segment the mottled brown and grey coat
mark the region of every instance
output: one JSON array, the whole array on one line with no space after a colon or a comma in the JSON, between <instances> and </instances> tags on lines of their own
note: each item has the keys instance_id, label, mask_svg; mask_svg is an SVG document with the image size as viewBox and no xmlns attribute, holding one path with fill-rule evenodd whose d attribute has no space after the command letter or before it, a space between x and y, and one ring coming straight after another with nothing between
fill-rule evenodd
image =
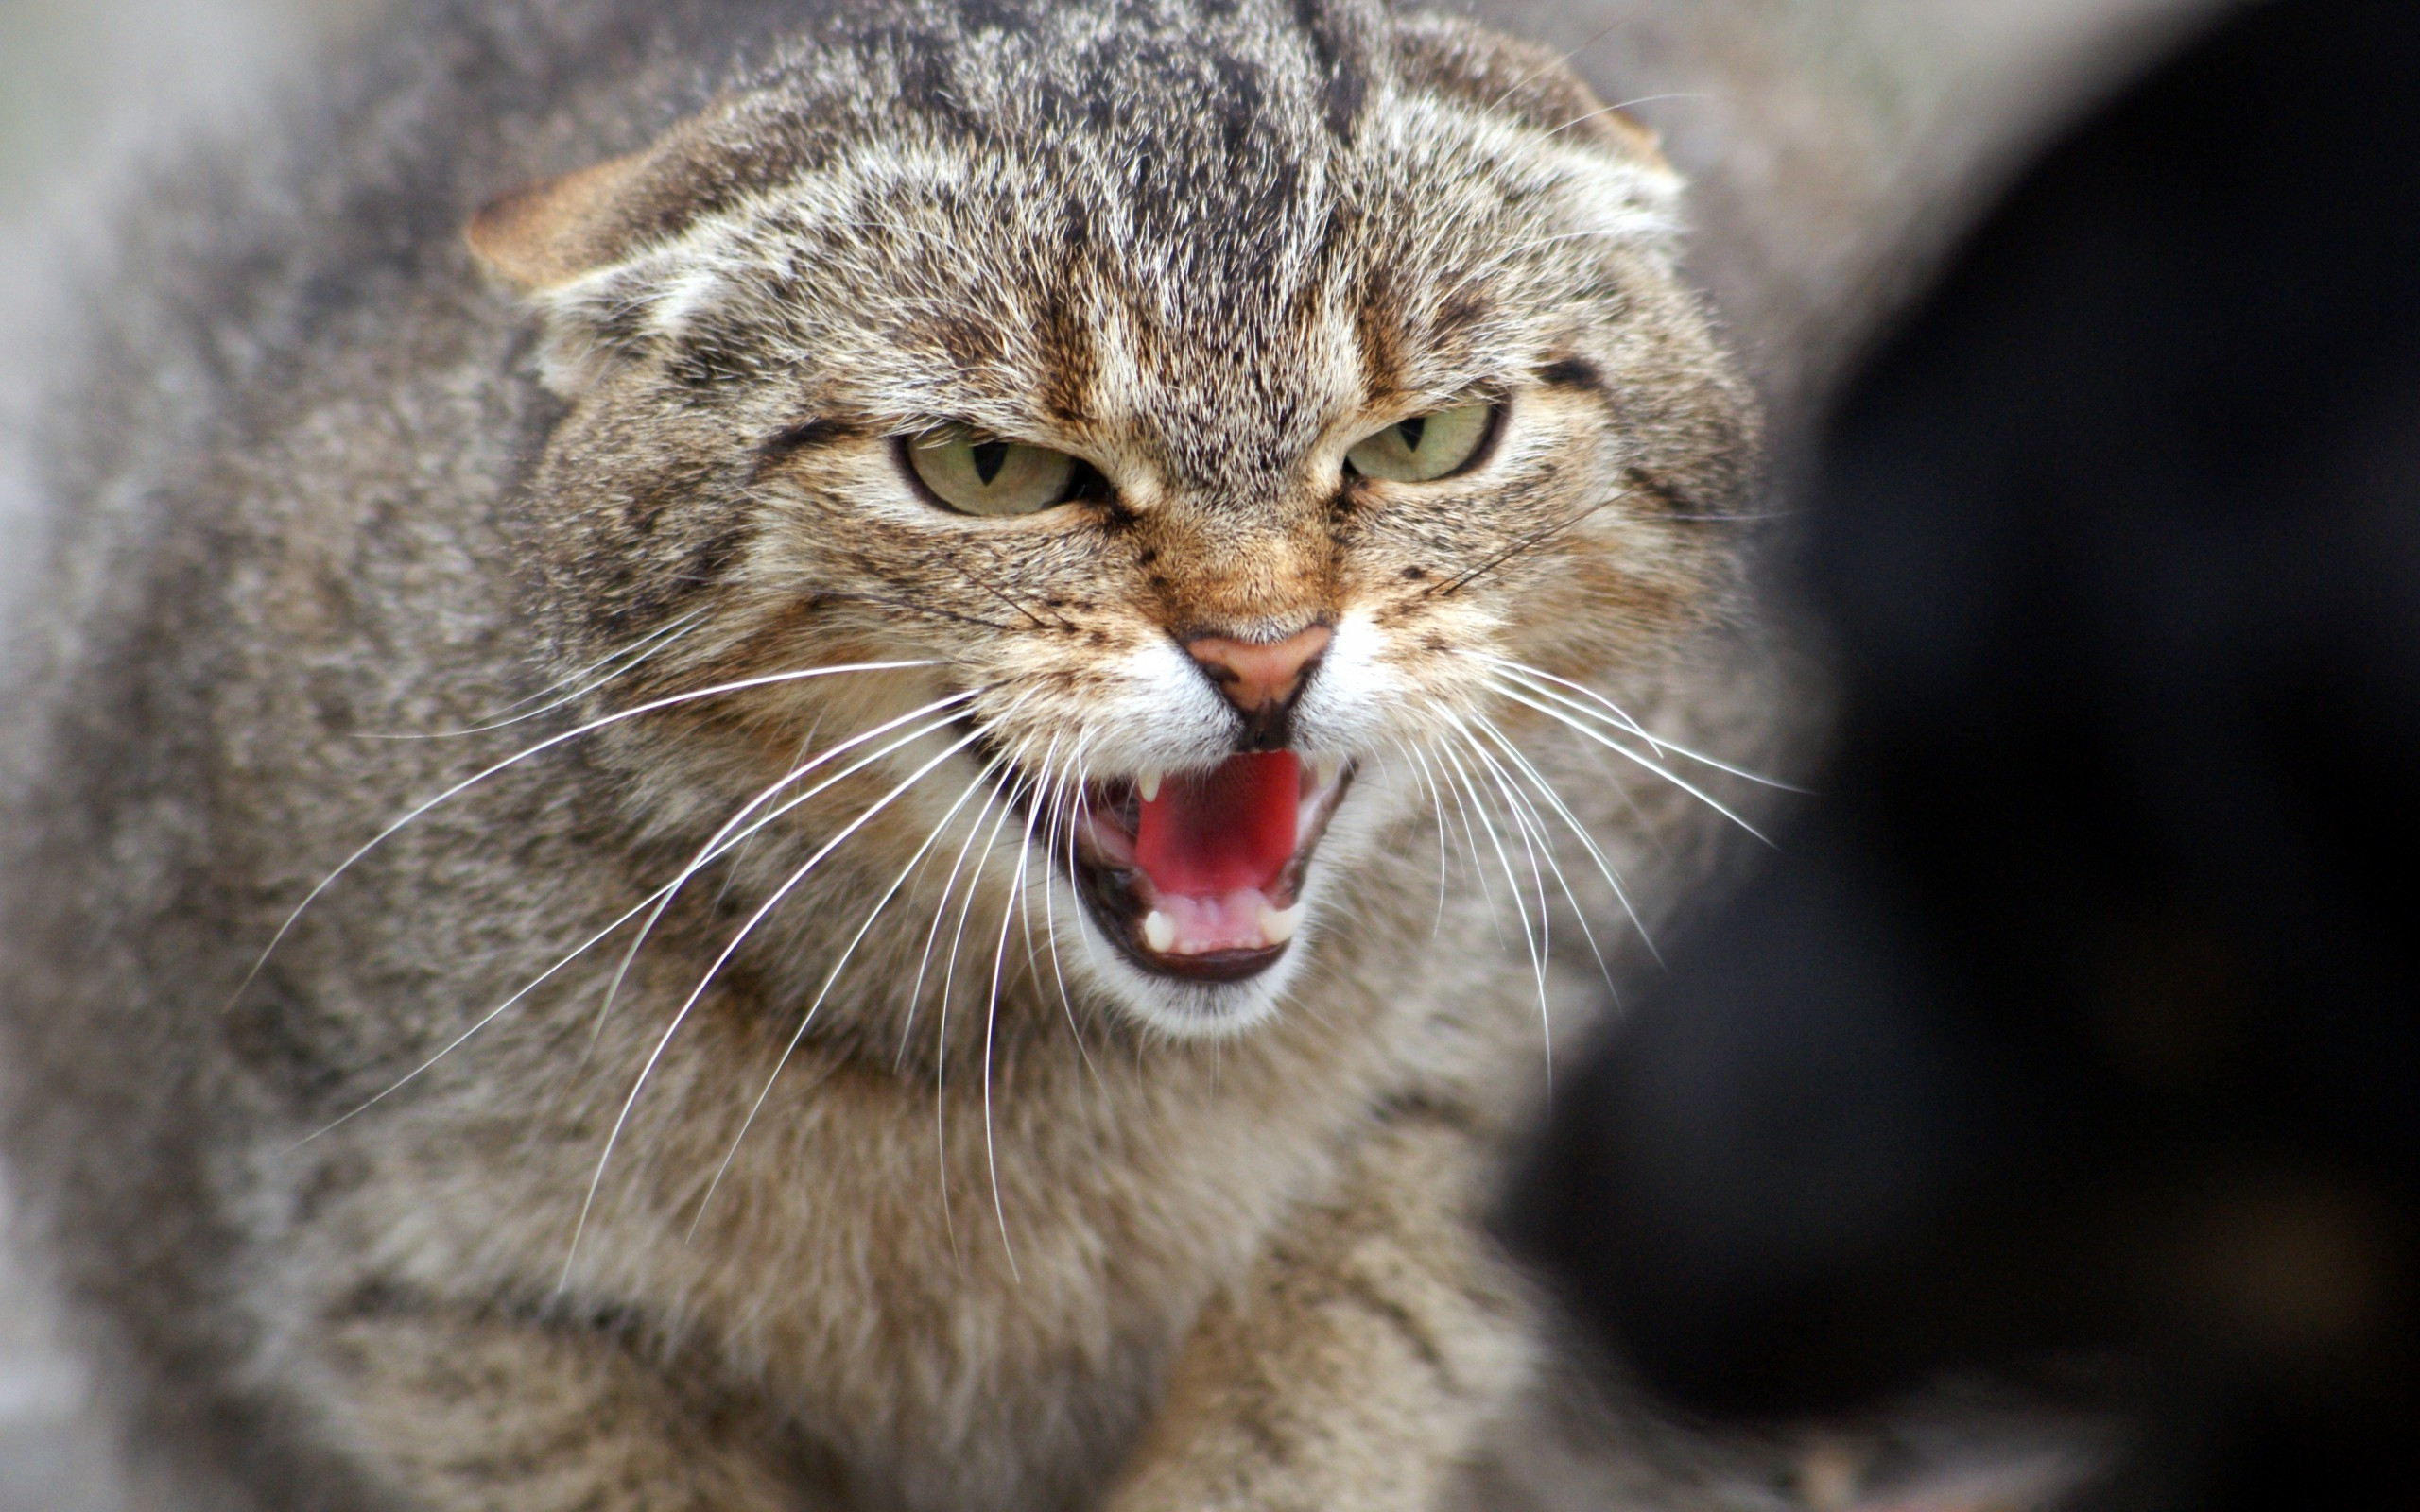
<instances>
[{"instance_id":1,"label":"mottled brown and grey coat","mask_svg":"<svg viewBox=\"0 0 2420 1512\"><path fill-rule=\"evenodd\" d=\"M200 153L149 197L55 431L48 583L19 631L42 648L18 713L6 868L6 1056L13 1147L164 1486L195 1506L561 1508L1409 1508L1437 1504L1515 1414L1541 1361L1540 1304L1481 1235L1487 1177L1591 1003L1707 854L1729 774L1684 752L1755 753L1770 700L1729 646L1727 547L1752 450L1743 391L1675 273L1677 182L1648 142L1545 55L1467 26L1352 3L783 4L550 0L429 8L245 149ZM1217 766L1246 736L1187 639L1262 644L1317 629L1323 648L1282 734L1336 803L1274 963L1227 981L1160 971L1075 884L1074 813L1152 774ZM950 513L919 489L900 446L949 425L1076 455L1091 482L1054 507L1008 519ZM1395 422L1477 404L1494 418L1471 465L1428 482L1361 476L1344 453Z\"/></svg>"}]
</instances>

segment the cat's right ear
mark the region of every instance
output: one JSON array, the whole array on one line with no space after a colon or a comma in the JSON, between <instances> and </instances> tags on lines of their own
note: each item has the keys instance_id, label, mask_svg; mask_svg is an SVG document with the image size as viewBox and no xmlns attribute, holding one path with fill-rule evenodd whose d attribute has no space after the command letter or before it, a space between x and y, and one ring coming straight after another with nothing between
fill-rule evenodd
<instances>
[{"instance_id":1,"label":"cat's right ear","mask_svg":"<svg viewBox=\"0 0 2420 1512\"><path fill-rule=\"evenodd\" d=\"M654 152L642 151L508 191L478 209L464 229L469 247L484 268L523 295L541 295L620 260L630 250L631 200L638 198Z\"/></svg>"},{"instance_id":2,"label":"cat's right ear","mask_svg":"<svg viewBox=\"0 0 2420 1512\"><path fill-rule=\"evenodd\" d=\"M544 322L539 369L546 387L571 400L594 386L616 362L636 355L648 339L650 291L658 283L646 252L677 230L682 207L667 203L675 166L661 145L510 191L480 207L464 228L465 240L481 268L530 302Z\"/></svg>"}]
</instances>

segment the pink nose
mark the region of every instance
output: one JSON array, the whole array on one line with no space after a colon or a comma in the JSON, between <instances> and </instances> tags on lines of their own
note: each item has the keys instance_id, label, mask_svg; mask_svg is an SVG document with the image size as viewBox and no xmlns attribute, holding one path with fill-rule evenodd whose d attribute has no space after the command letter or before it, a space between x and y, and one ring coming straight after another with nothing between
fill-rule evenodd
<instances>
[{"instance_id":1,"label":"pink nose","mask_svg":"<svg viewBox=\"0 0 2420 1512\"><path fill-rule=\"evenodd\" d=\"M1275 642L1255 643L1217 636L1199 636L1184 642L1185 647L1227 697L1248 715L1287 705L1299 691L1312 664L1326 648L1332 637L1328 627L1316 625Z\"/></svg>"}]
</instances>

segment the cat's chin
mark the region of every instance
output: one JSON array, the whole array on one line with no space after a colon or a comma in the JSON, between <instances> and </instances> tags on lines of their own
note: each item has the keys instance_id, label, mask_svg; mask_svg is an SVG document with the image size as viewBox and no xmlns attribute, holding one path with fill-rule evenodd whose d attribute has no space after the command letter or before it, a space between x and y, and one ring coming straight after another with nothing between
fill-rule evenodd
<instances>
[{"instance_id":1,"label":"cat's chin","mask_svg":"<svg viewBox=\"0 0 2420 1512\"><path fill-rule=\"evenodd\" d=\"M1143 971L1124 954L1104 951L1088 964L1096 980L1101 983L1127 1017L1148 1030L1173 1040L1197 1040L1229 1039L1246 1034L1273 1017L1301 962L1301 953L1288 950L1254 976L1229 982L1185 979ZM1097 927L1087 919L1086 930Z\"/></svg>"}]
</instances>

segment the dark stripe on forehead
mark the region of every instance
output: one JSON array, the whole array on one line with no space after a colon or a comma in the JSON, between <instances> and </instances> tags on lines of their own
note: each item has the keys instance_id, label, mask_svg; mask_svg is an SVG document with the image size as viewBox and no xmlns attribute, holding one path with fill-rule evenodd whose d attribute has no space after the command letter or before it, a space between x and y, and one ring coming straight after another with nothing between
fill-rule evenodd
<instances>
[{"instance_id":1,"label":"dark stripe on forehead","mask_svg":"<svg viewBox=\"0 0 2420 1512\"><path fill-rule=\"evenodd\" d=\"M1231 153L1239 151L1251 137L1263 106L1264 94L1258 67L1248 60L1222 52L1212 60L1222 87L1219 107L1225 148Z\"/></svg>"},{"instance_id":2,"label":"dark stripe on forehead","mask_svg":"<svg viewBox=\"0 0 2420 1512\"><path fill-rule=\"evenodd\" d=\"M1323 115L1328 130L1340 141L1349 141L1369 94L1367 44L1351 20L1333 5L1317 0L1297 0L1297 17L1312 45L1315 63L1324 77L1321 92Z\"/></svg>"},{"instance_id":3,"label":"dark stripe on forehead","mask_svg":"<svg viewBox=\"0 0 2420 1512\"><path fill-rule=\"evenodd\" d=\"M1403 383L1405 367L1395 293L1396 275L1391 268L1380 266L1365 270L1353 296L1355 335L1363 371L1363 389L1366 403L1382 403L1399 390Z\"/></svg>"},{"instance_id":4,"label":"dark stripe on forehead","mask_svg":"<svg viewBox=\"0 0 2420 1512\"><path fill-rule=\"evenodd\" d=\"M945 309L932 317L927 331L954 368L961 372L989 368L1002 359L1007 349L1000 332L993 322Z\"/></svg>"},{"instance_id":5,"label":"dark stripe on forehead","mask_svg":"<svg viewBox=\"0 0 2420 1512\"><path fill-rule=\"evenodd\" d=\"M901 102L956 132L975 133L983 124L961 105L956 72L957 49L954 40L902 28L891 33L896 52Z\"/></svg>"},{"instance_id":6,"label":"dark stripe on forehead","mask_svg":"<svg viewBox=\"0 0 2420 1512\"><path fill-rule=\"evenodd\" d=\"M1094 334L1087 324L1078 302L1063 291L1046 299L1037 324L1043 367L1036 397L1043 411L1063 425L1082 426L1093 421L1093 392L1099 369Z\"/></svg>"},{"instance_id":7,"label":"dark stripe on forehead","mask_svg":"<svg viewBox=\"0 0 2420 1512\"><path fill-rule=\"evenodd\" d=\"M1430 323L1432 336L1441 341L1445 338L1466 336L1477 327L1484 323L1494 312L1494 304L1473 280L1465 279L1454 286L1438 304Z\"/></svg>"},{"instance_id":8,"label":"dark stripe on forehead","mask_svg":"<svg viewBox=\"0 0 2420 1512\"><path fill-rule=\"evenodd\" d=\"M1023 9L998 0L959 0L959 13L965 29L971 32L995 31L1030 26L1032 19Z\"/></svg>"}]
</instances>

